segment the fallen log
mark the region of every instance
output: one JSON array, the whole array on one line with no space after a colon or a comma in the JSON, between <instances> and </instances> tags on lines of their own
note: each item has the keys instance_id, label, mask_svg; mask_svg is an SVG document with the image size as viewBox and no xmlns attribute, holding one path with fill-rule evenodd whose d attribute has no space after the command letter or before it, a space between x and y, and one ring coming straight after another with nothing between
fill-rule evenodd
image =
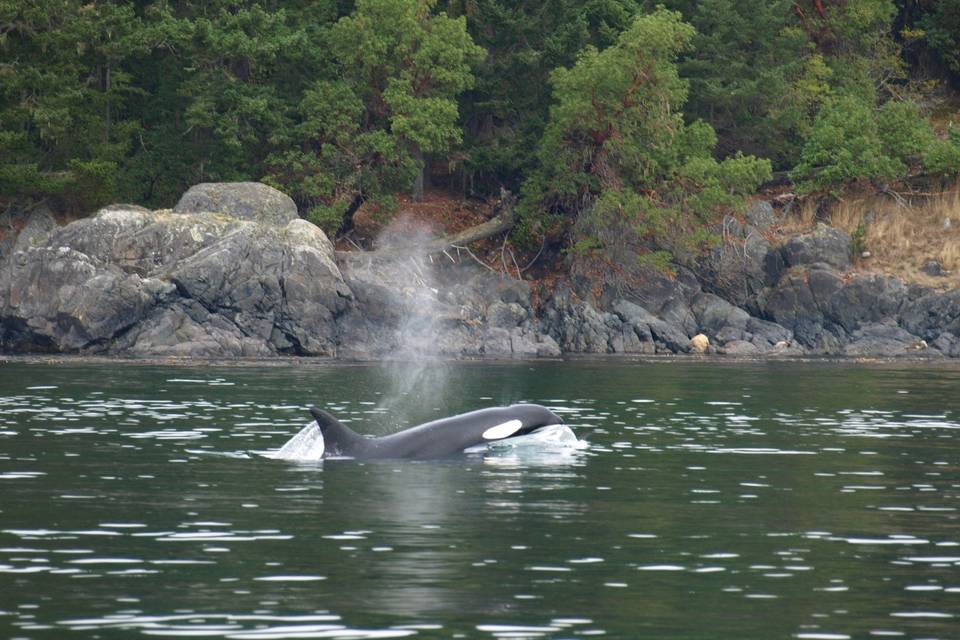
<instances>
[{"instance_id":1,"label":"fallen log","mask_svg":"<svg viewBox=\"0 0 960 640\"><path fill-rule=\"evenodd\" d=\"M413 255L427 256L444 252L451 248L464 247L472 243L509 231L516 223L515 205L516 199L509 191L501 190L501 200L493 209L499 213L489 220L454 234L432 239L425 242L412 242L408 244L395 244L372 251L336 251L338 259L362 256L381 258L392 258Z\"/></svg>"}]
</instances>

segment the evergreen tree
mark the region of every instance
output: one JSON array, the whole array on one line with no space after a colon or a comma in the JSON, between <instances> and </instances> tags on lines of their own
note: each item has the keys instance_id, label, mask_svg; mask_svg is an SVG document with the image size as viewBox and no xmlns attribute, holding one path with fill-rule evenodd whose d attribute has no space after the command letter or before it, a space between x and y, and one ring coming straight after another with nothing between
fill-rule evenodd
<instances>
[{"instance_id":1,"label":"evergreen tree","mask_svg":"<svg viewBox=\"0 0 960 640\"><path fill-rule=\"evenodd\" d=\"M798 95L801 80L808 76L808 43L805 33L799 28L793 10L794 0L705 0L691 4L688 20L697 31L691 52L681 62L681 74L690 81L690 97L685 110L688 120L702 118L716 130L719 141L717 151L721 156L741 151L770 157L779 167L791 165L800 142L810 105Z\"/></svg>"},{"instance_id":2,"label":"evergreen tree","mask_svg":"<svg viewBox=\"0 0 960 640\"><path fill-rule=\"evenodd\" d=\"M297 105L309 80L331 71L323 36L338 16L334 0L319 2L239 2L235 0L209 0L203 3L158 1L150 6L148 14L165 45L150 58L141 77L150 95L140 111L148 128L144 143L128 164L127 183L151 184L153 199L168 201L196 182L261 179L267 170L265 162L272 149L286 146L297 119Z\"/></svg>"},{"instance_id":3,"label":"evergreen tree","mask_svg":"<svg viewBox=\"0 0 960 640\"><path fill-rule=\"evenodd\" d=\"M60 197L62 207L85 209L108 201L114 194L117 168L134 141L140 126L125 108L136 90L133 74L123 66L124 60L143 54L153 43L131 6L105 2L82 3L78 0L40 0L28 3L0 0L0 43L3 53L0 75L0 193L15 198Z\"/></svg>"},{"instance_id":4,"label":"evergreen tree","mask_svg":"<svg viewBox=\"0 0 960 640\"><path fill-rule=\"evenodd\" d=\"M373 126L389 132L393 144L399 154L408 154L415 164L416 176L413 191L415 199L422 199L425 167L424 154L447 151L462 140L456 97L474 84L471 67L482 59L484 51L472 41L466 30L466 19L448 17L445 13L429 14L436 0L359 0L355 13L339 21L334 29L332 44L345 76L364 103L367 127Z\"/></svg>"},{"instance_id":5,"label":"evergreen tree","mask_svg":"<svg viewBox=\"0 0 960 640\"><path fill-rule=\"evenodd\" d=\"M919 26L922 30L922 36L928 46L952 75L955 81L960 80L960 3L955 0L933 0L927 10L919 21Z\"/></svg>"},{"instance_id":6,"label":"evergreen tree","mask_svg":"<svg viewBox=\"0 0 960 640\"><path fill-rule=\"evenodd\" d=\"M670 259L688 259L706 239L705 230L719 212L731 210L770 173L770 162L739 155L719 163L710 156L717 139L709 125L700 121L684 126L681 108L687 97L687 83L679 77L676 59L692 42L694 31L676 12L661 9L636 19L611 47L601 51L588 46L572 69L558 68L552 76L555 100L539 151L540 166L524 186L522 233L548 233L550 225L566 227L576 246L613 252L628 244L662 266Z\"/></svg>"},{"instance_id":7,"label":"evergreen tree","mask_svg":"<svg viewBox=\"0 0 960 640\"><path fill-rule=\"evenodd\" d=\"M464 19L431 12L434 0L359 0L353 13L340 19L331 29L328 40L335 72L309 85L298 106L299 122L291 139L298 148L273 155L270 179L287 187L308 206L311 218L329 231L337 230L364 199L384 200L397 191L410 188L415 198L422 198L427 155L448 152L462 140L456 97L474 84L471 68L483 58L483 50L471 41Z\"/></svg>"},{"instance_id":8,"label":"evergreen tree","mask_svg":"<svg viewBox=\"0 0 960 640\"><path fill-rule=\"evenodd\" d=\"M573 65L582 49L589 45L603 49L614 42L621 31L631 23L641 4L638 0L594 0L590 2L567 0L543 0L528 2L505 0L449 0L446 5L449 14L466 16L472 38L489 53L477 70L476 87L461 96L461 110L465 124L465 174L476 193L495 192L501 185L515 191L536 164L535 152L547 121L551 95L550 74L556 67Z\"/></svg>"}]
</instances>

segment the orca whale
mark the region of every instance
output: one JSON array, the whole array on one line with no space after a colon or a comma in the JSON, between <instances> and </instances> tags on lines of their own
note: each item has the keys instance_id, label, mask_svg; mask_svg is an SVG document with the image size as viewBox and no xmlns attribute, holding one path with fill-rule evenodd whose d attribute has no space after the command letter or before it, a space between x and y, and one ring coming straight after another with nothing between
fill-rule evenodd
<instances>
[{"instance_id":1,"label":"orca whale","mask_svg":"<svg viewBox=\"0 0 960 640\"><path fill-rule=\"evenodd\" d=\"M531 433L543 427L563 424L561 419L544 406L532 404L518 404L505 407L486 408L425 423L391 435L373 438L357 434L329 413L315 406L310 410L323 436L323 457L345 457L363 459L411 458L416 459L442 458L459 454L470 447Z\"/></svg>"}]
</instances>

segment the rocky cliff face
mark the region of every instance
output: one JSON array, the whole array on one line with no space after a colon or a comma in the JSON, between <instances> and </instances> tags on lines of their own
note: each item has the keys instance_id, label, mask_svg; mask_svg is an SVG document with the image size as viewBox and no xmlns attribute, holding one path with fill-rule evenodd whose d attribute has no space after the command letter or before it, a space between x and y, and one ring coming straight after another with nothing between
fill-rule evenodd
<instances>
[{"instance_id":1,"label":"rocky cliff face","mask_svg":"<svg viewBox=\"0 0 960 640\"><path fill-rule=\"evenodd\" d=\"M298 217L294 203L285 195L262 184L200 184L187 192L172 211L151 211L130 205L115 205L35 239L27 246L17 245L0 264L0 348L6 352L61 352L164 356L252 357L279 354L368 358L417 355L560 355L553 339L536 332L528 285L456 264L438 274L427 257L412 252L340 256L342 271L332 245L320 229Z\"/></svg>"},{"instance_id":2,"label":"rocky cliff face","mask_svg":"<svg viewBox=\"0 0 960 640\"><path fill-rule=\"evenodd\" d=\"M147 355L253 356L274 354L335 355L336 318L346 311L352 296L333 260L333 246L317 227L298 218L293 201L265 185L243 185L251 207L266 212L264 218L235 216L230 209L215 212L191 209L189 191L175 211L152 211L118 204L52 232L45 241L8 257L0 268L0 343L5 351L105 352ZM258 193L267 205L257 207ZM200 185L207 192L212 185Z\"/></svg>"},{"instance_id":3,"label":"rocky cliff face","mask_svg":"<svg viewBox=\"0 0 960 640\"><path fill-rule=\"evenodd\" d=\"M780 246L772 246L765 238L766 227L774 224L776 215L768 203L758 203L748 212L743 223L730 219L723 229L726 241L697 265L697 273L683 271L672 281L654 275L615 299L606 294L592 304L571 302L571 293L560 290L544 315L544 325L565 350L601 353L678 353L690 351L692 336L703 335L708 339L710 352L742 356L787 355L818 355L864 357L960 357L960 291L942 292L905 284L896 278L853 271L849 254L850 238L842 231L823 225ZM587 300L591 295L581 289L581 296Z\"/></svg>"},{"instance_id":4,"label":"rocky cliff face","mask_svg":"<svg viewBox=\"0 0 960 640\"><path fill-rule=\"evenodd\" d=\"M265 356L279 354L365 358L421 356L554 356L563 353L686 353L709 344L708 351L744 356L818 354L822 355L960 357L960 291L945 293L910 286L890 277L854 274L850 269L848 236L826 226L774 248L765 238L765 228L777 221L773 209L764 203L753 207L743 222L731 220L722 229L727 241L691 271L682 271L674 278L652 275L621 289L576 276L553 291L539 291L542 304L534 309L529 283L485 271L471 263L403 251L337 254L323 232L298 217L294 203L280 192L259 183L197 185L172 210L154 211L118 204L61 228L31 228L29 240L8 242L0 259L0 348L6 352L61 352L164 356Z\"/></svg>"}]
</instances>

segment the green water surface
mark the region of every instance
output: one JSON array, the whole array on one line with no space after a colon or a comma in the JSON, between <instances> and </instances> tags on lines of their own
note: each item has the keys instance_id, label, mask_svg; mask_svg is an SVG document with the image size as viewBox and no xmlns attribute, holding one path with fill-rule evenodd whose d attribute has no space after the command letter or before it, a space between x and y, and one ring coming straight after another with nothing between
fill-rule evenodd
<instances>
[{"instance_id":1,"label":"green water surface","mask_svg":"<svg viewBox=\"0 0 960 640\"><path fill-rule=\"evenodd\" d=\"M0 363L0 638L133 638L141 636L239 638L576 638L727 639L960 638L960 369L815 363L622 362L446 363L375 365L300 364L232 367L68 363ZM519 401L544 403L561 415L590 448L558 455L477 455L441 461L328 461L302 465L263 458L255 452L276 449L308 422L311 403L324 407L363 433L384 434L443 415Z\"/></svg>"}]
</instances>

